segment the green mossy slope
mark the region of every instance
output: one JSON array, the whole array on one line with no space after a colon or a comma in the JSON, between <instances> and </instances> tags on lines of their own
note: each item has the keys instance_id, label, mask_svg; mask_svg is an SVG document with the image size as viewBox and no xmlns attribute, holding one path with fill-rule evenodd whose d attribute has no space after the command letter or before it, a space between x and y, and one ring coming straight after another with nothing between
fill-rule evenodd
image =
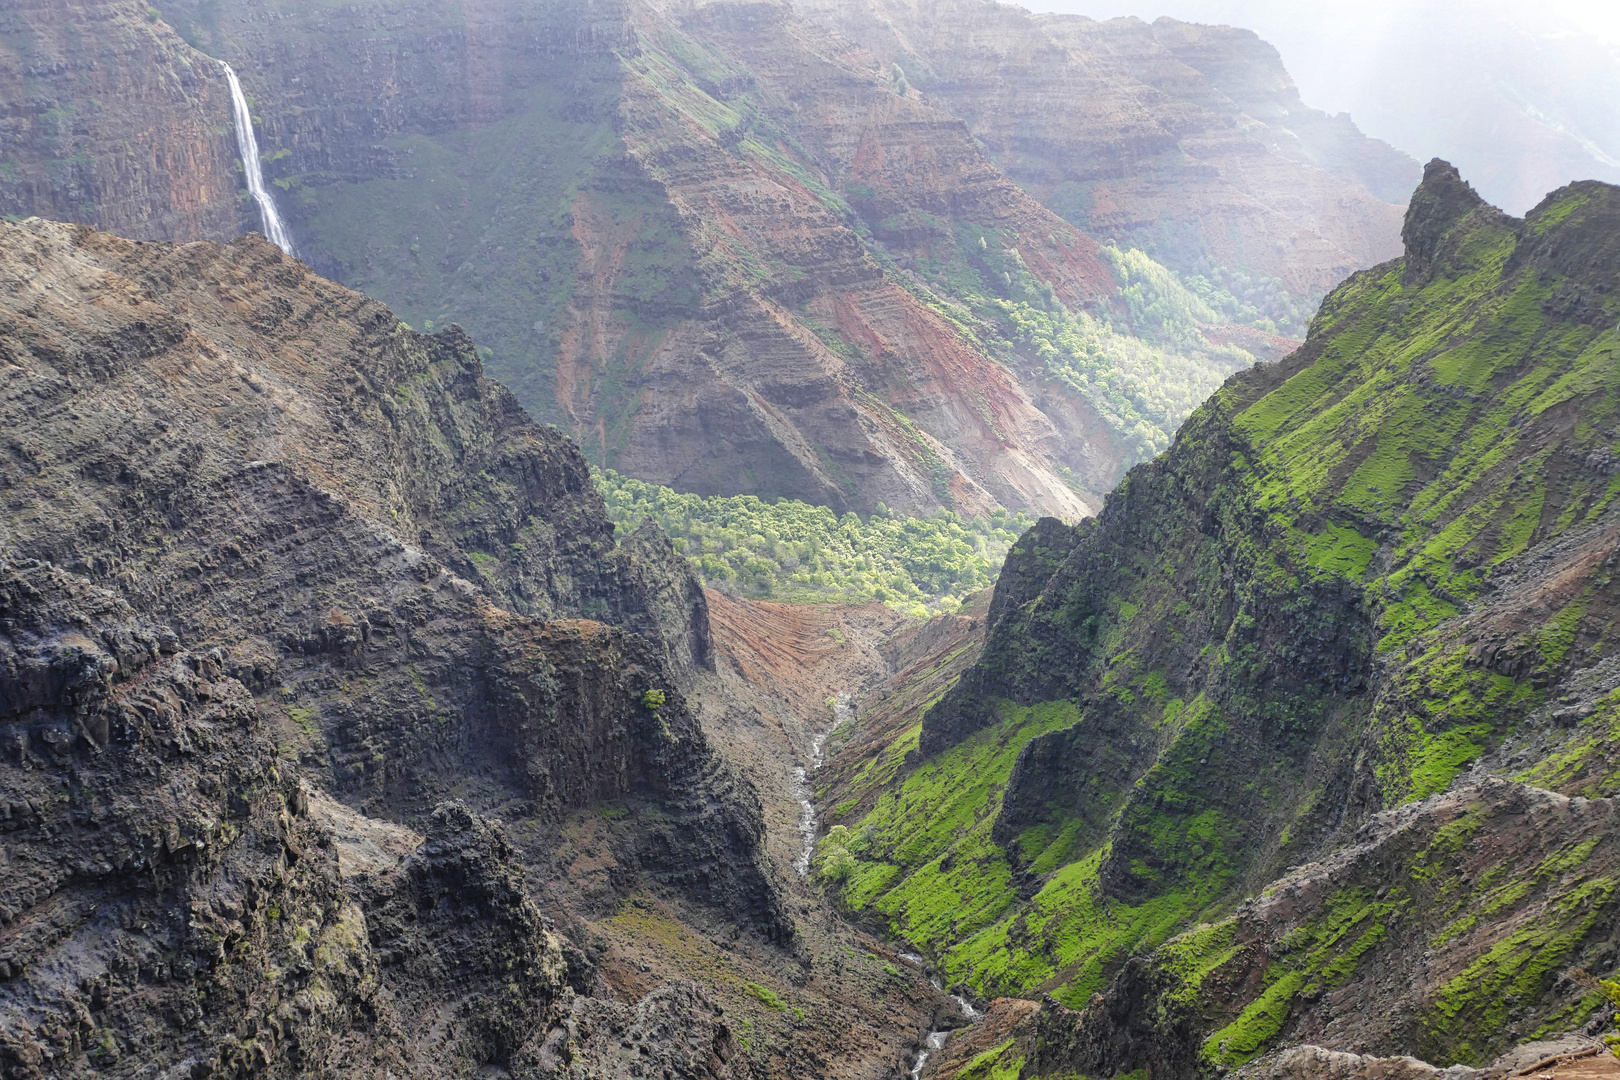
<instances>
[{"instance_id":1,"label":"green mossy slope","mask_svg":"<svg viewBox=\"0 0 1620 1080\"><path fill-rule=\"evenodd\" d=\"M909 877L883 873L883 858L862 851L844 890L845 902L889 914L893 928L936 952L953 979L983 994L1051 992L1076 1007L1116 975L1129 952L1158 944L1199 918L1216 918L1292 864L1330 850L1371 814L1443 791L1476 766L1600 795L1609 792L1618 675L1609 671L1616 603L1607 568L1620 532L1619 418L1620 189L1584 182L1556 192L1522 222L1486 206L1447 164L1434 162L1407 215L1407 257L1352 277L1325 300L1306 345L1286 361L1237 375L1185 424L1167 455L1131 471L1098 517L1071 529L1044 522L1008 558L1055 570L1004 574L982 658L922 720L917 769L892 781L900 794L932 770L971 769L960 750L998 738L1018 710L1059 710L1074 721L1027 742L1007 780L971 810L988 841L977 853L1001 891L994 919L950 929L904 917ZM1329 905L1298 954L1234 992L1242 1004L1181 1063L1231 1066L1262 1050L1298 1020L1295 999L1347 981L1380 941L1370 928L1403 901L1394 878ZM1539 944L1493 933L1512 906L1465 892L1481 923L1455 977L1495 987L1483 972L1510 969L1516 1019L1550 1016L1555 963L1506 961L1527 948L1566 958L1578 952L1593 923L1583 915ZM1470 1061L1503 1041L1500 1016L1437 992L1414 1048ZM1193 993L1225 945L1188 938L1160 953ZM1609 903L1611 887L1569 884L1570 903L1587 914Z\"/></svg>"}]
</instances>

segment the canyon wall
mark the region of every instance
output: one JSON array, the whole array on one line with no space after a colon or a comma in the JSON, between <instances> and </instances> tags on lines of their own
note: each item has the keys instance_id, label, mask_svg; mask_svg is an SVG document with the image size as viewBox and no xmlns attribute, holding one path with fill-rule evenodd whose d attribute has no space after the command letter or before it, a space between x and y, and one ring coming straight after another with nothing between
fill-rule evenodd
<instances>
[{"instance_id":1,"label":"canyon wall","mask_svg":"<svg viewBox=\"0 0 1620 1080\"><path fill-rule=\"evenodd\" d=\"M153 9L131 0L97 0L86 4L31 0L0 11L0 99L5 105L0 122L0 212L91 223L134 238L151 240L228 239L242 231L249 219L237 201L236 159L228 87L218 64L190 49Z\"/></svg>"},{"instance_id":2,"label":"canyon wall","mask_svg":"<svg viewBox=\"0 0 1620 1080\"><path fill-rule=\"evenodd\" d=\"M650 889L778 950L797 940L763 846L759 799L711 750L687 695L712 663L702 590L656 528L616 541L583 459L563 435L532 423L508 392L484 377L473 345L457 332L417 335L380 304L325 280L255 236L226 245L143 245L81 227L37 221L1 226L6 417L0 667L7 858L0 870L0 1057L9 1076L176 1066L197 1075L292 1075L380 1068L555 1068L572 1026L597 1024L569 1053L618 1059L616 1032L634 1020L583 996L595 983L589 959L557 936L536 902L567 916L550 883L571 813L613 806L619 890ZM697 1047L669 1045L658 1053L730 1056L734 1045L699 993L686 1010Z\"/></svg>"},{"instance_id":3,"label":"canyon wall","mask_svg":"<svg viewBox=\"0 0 1620 1080\"><path fill-rule=\"evenodd\" d=\"M1404 218L1405 255L1352 277L1327 298L1305 345L1287 360L1238 374L1185 424L1169 454L1133 469L1097 517L1075 526L1044 520L1016 544L997 587L981 657L919 721L840 770L851 779L829 793L857 842L842 897L937 954L951 977L983 994L1048 995L1036 1073L1190 1075L1237 1068L1290 1043L1379 1056L1417 1054L1440 1065L1483 1065L1516 1042L1609 1022L1601 993L1571 970L1609 978L1616 961L1609 726L1616 706L1612 569L1620 527L1613 502L1618 188L1588 181L1553 192L1522 221L1486 205L1446 162L1433 161Z\"/></svg>"},{"instance_id":4,"label":"canyon wall","mask_svg":"<svg viewBox=\"0 0 1620 1080\"><path fill-rule=\"evenodd\" d=\"M487 351L486 362L534 414L573 433L594 463L693 492L793 496L840 509L983 512L1000 505L1077 517L1090 512L1130 463L1161 451L1181 419L1235 369L1285 350L1308 318L1312 294L1386 245L1395 212L1358 185L1391 172L1376 146L1305 111L1263 45L1184 29L1176 42L1110 32L1051 50L1055 87L1084 61L1099 72L1075 101L1130 99L1130 108L1046 110L1046 153L1060 173L1119 143L1104 171L1122 185L1156 184L1157 210L1138 200L1120 222L1073 213L1050 183L1005 161L988 115L1022 126L996 101L1052 98L1050 87L1009 83L1010 65L939 86L860 24L839 36L780 3L673 6L378 1L335 8L288 0L253 5L180 0L151 11L108 1L13 16L12 96L30 126L16 128L18 187L0 190L7 212L65 217L154 237L218 236L248 224L231 169L228 121L210 56L231 61L253 100L264 167L302 255L317 270L387 301L412 326L465 325ZM1167 116L1196 108L1206 143L1221 129L1224 179L1205 183L1215 153L1159 176L1164 138L1132 134L1146 101ZM1150 245L1139 226L1173 204L1215 223L1182 278L1128 247ZM1023 14L999 27L970 4L934 16L1015 51L1041 21ZM59 44L53 65L27 59L41 36L99 46ZM91 122L144 133L121 150ZM70 129L97 166L66 165ZM133 116L119 109L161 91L173 98ZM1277 150L1283 120L1306 134ZM178 190L158 192L157 161ZM198 208L179 214L181 181ZM1181 79L1180 98L1149 87ZM1264 111L1277 130L1243 118Z\"/></svg>"},{"instance_id":5,"label":"canyon wall","mask_svg":"<svg viewBox=\"0 0 1620 1080\"><path fill-rule=\"evenodd\" d=\"M1292 295L1318 297L1350 272L1399 254L1400 207L1419 178L1416 162L1385 144L1364 137L1346 117L1333 118L1304 104L1274 49L1246 30L1174 22L1039 15L990 0L941 0L924 4L807 1L805 10L898 66L927 99L960 117L1006 175L1087 233L1135 246L1184 273L1210 274L1218 268L1278 279Z\"/></svg>"}]
</instances>

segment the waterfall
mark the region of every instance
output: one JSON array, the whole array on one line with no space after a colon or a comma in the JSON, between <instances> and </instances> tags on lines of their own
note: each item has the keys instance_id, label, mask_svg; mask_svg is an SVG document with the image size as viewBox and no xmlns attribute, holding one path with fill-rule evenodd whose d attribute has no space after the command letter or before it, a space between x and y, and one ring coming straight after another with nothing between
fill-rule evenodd
<instances>
[{"instance_id":1,"label":"waterfall","mask_svg":"<svg viewBox=\"0 0 1620 1080\"><path fill-rule=\"evenodd\" d=\"M294 254L289 232L265 183L256 137L253 128L252 117L237 75L228 63L221 62L229 84L238 146L249 191L259 208L264 233L268 239L288 254Z\"/></svg>"},{"instance_id":2,"label":"waterfall","mask_svg":"<svg viewBox=\"0 0 1620 1080\"><path fill-rule=\"evenodd\" d=\"M921 1080L921 1075L930 1057L945 1046L950 1034L950 1028L931 1030L919 1048L910 1073L911 1080ZM977 1023L985 1015L963 996L948 994L958 1007L963 1018L970 1024ZM901 958L920 967L924 967L926 962L922 956L915 953L901 952ZM942 979L938 972L929 976L930 984L939 992L946 993Z\"/></svg>"}]
</instances>

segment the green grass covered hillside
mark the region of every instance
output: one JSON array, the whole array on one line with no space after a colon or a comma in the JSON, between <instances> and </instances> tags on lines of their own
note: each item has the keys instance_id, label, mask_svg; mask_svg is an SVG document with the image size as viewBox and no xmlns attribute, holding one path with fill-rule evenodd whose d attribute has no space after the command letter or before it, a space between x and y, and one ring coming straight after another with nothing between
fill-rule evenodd
<instances>
[{"instance_id":1,"label":"green grass covered hillside","mask_svg":"<svg viewBox=\"0 0 1620 1080\"><path fill-rule=\"evenodd\" d=\"M847 908L872 914L934 956L953 982L984 996L1052 994L1075 1009L1109 988L1129 955L1157 950L1177 996L1156 1001L1200 1034L1187 1059L1225 1070L1256 1056L1333 991L1365 978L1369 995L1421 959L1401 1039L1436 1063L1481 1063L1507 1042L1585 1014L1563 968L1602 961L1600 919L1620 876L1558 845L1520 844L1535 890L1464 863L1513 843L1472 827L1389 848L1374 875L1346 864L1343 895L1304 894L1320 910L1277 939L1273 964L1235 982L1204 976L1256 953L1219 934L1163 944L1201 920L1220 920L1291 866L1326 857L1377 812L1467 788L1488 774L1592 798L1618 794L1620 599L1610 575L1620 537L1620 229L1620 189L1592 183L1563 188L1521 222L1483 204L1448 165L1433 163L1406 219L1407 257L1353 276L1326 299L1306 346L1290 360L1237 375L1185 423L1167 454L1132 470L1095 520L1033 531L1012 548L995 603L1002 612L977 664L896 743L840 765L821 868ZM1511 819L1502 787L1475 796L1477 820Z\"/></svg>"}]
</instances>

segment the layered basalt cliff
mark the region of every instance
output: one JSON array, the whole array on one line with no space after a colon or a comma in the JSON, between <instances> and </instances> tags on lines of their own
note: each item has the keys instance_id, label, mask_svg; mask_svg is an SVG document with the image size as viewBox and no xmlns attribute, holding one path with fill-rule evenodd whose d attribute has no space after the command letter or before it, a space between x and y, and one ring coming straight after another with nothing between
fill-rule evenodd
<instances>
[{"instance_id":1,"label":"layered basalt cliff","mask_svg":"<svg viewBox=\"0 0 1620 1080\"><path fill-rule=\"evenodd\" d=\"M1332 118L1303 104L1276 51L1248 31L1159 20L1150 25L1132 18L1100 22L1077 16L1039 15L988 0L947 0L926 4L810 2L807 12L899 66L924 98L960 117L1007 175L1087 233L1139 247L1183 272L1208 274L1220 267L1281 280L1295 296L1319 296L1350 272L1398 254L1399 206L1417 179L1417 163L1385 144L1363 137L1346 117Z\"/></svg>"},{"instance_id":2,"label":"layered basalt cliff","mask_svg":"<svg viewBox=\"0 0 1620 1080\"><path fill-rule=\"evenodd\" d=\"M610 1071L624 1016L577 996L594 984L588 959L554 934L538 909L568 813L612 803L620 889L648 888L778 948L794 936L765 856L758 798L711 751L686 696L711 660L702 591L660 533L646 529L618 544L578 451L560 434L533 424L506 391L483 376L473 346L455 330L427 338L406 329L384 306L319 278L260 239L176 247L135 243L83 228L33 221L0 227L6 447L0 591L6 859L0 870L0 1050L9 1076L178 1067L198 1076L503 1067L523 1073ZM703 1003L690 1044L649 1042L650 1061L720 1061L731 1053L728 1030Z\"/></svg>"},{"instance_id":3,"label":"layered basalt cliff","mask_svg":"<svg viewBox=\"0 0 1620 1080\"><path fill-rule=\"evenodd\" d=\"M1521 222L1485 205L1448 164L1432 161L1405 217L1405 257L1354 276L1327 298L1304 347L1284 362L1237 375L1186 424L1168 455L1132 470L1097 518L1073 527L1046 520L1020 540L998 585L982 656L914 728L877 750L867 774L916 748L876 792L830 791L855 807L845 900L934 950L951 977L980 992L1050 993L1032 1073L1195 1075L1242 1066L1280 1044L1480 1066L1517 1041L1610 1022L1599 993L1570 969L1608 977L1616 965L1610 721L1615 707L1612 570L1620 528L1614 505L1617 188L1589 182L1556 191Z\"/></svg>"},{"instance_id":4,"label":"layered basalt cliff","mask_svg":"<svg viewBox=\"0 0 1620 1080\"><path fill-rule=\"evenodd\" d=\"M569 429L596 463L693 492L792 496L841 509L1035 509L1072 519L1092 510L1129 464L1164 447L1178 422L1226 376L1259 356L1280 355L1304 320L1277 284L1220 275L1274 273L1222 249L1196 267L1220 279L1191 288L1138 252L1098 245L1098 238L1145 244L1130 227L1078 218L1041 188L1050 210L1024 193L987 155L973 103L913 85L876 35L835 36L775 2L665 8L642 4L455 5L433 0L382 0L334 9L285 0L269 4L171 2L157 16L113 3L52 9L56 36L162 42L139 68L200 117L221 110L211 56L231 59L253 99L265 167L303 255L315 268L383 299L424 330L453 319L474 331L492 368L533 413ZM118 177L124 210L33 182L0 191L5 210L134 227L164 237L217 236L236 184L187 161L230 160L224 111L207 132L152 107L133 123L157 149L89 146L99 177ZM1254 234L1268 253L1287 230L1316 237L1326 201L1354 208L1342 237L1300 241L1300 282L1367 261L1389 226L1336 176L1266 151L1246 173L1270 194L1243 205L1270 223ZM1186 52L1213 73L1189 95L1215 102L1203 121L1289 95L1281 70L1243 81L1254 51L1217 38L1133 52L1103 76L1110 93L1143 96L1146 76ZM110 90L91 107L68 69L32 76L19 29L15 97L38 85L76 114L129 123L112 103L153 99L116 81L126 55L83 62ZM157 159L208 211L191 224L154 192L139 206ZM1091 143L1063 142L1051 154L1084 156L1131 128L1123 113L1103 111L1090 120ZM1300 152L1342 164L1371 146L1348 130ZM1112 162L1110 175L1138 184L1164 155L1146 150ZM1153 181L1161 199L1209 210L1178 175ZM40 120L20 136L28 162L55 155ZM978 35L981 11L939 12ZM1302 192L1297 209L1279 226L1283 192ZM1228 239L1249 226L1237 213L1215 230ZM1227 172L1255 148L1239 138ZM1314 114L1288 117L1306 131Z\"/></svg>"},{"instance_id":5,"label":"layered basalt cliff","mask_svg":"<svg viewBox=\"0 0 1620 1080\"><path fill-rule=\"evenodd\" d=\"M6 213L88 222L135 238L153 240L230 239L248 223L238 204L229 92L220 65L190 48L149 6L130 0L93 0L87 3L31 0L8 5L0 20L0 208Z\"/></svg>"},{"instance_id":6,"label":"layered basalt cliff","mask_svg":"<svg viewBox=\"0 0 1620 1080\"><path fill-rule=\"evenodd\" d=\"M1048 417L1012 372L874 258L818 153L801 148L790 94L761 86L754 67L729 46L771 36L777 61L809 78L794 94L843 98L844 113L824 118L819 133L841 124L838 149L852 159L867 116L900 110L890 134L937 131L948 144L919 170L950 197L923 199L917 210L984 204L989 227L1031 224L1028 260L1076 307L1117 289L1093 244L1019 192L987 163L955 121L897 97L881 77L825 58L781 7L749 8L682 26L635 4L593 9L585 32L570 5L490 10L477 24L453 10L382 3L321 20L319 48L290 49L316 32L308 10L223 10L217 40L266 104L266 144L287 155L268 164L313 264L386 298L416 323L456 317L493 348L492 364L532 408L570 428L599 462L695 492L784 494L839 507L1038 506L1073 517L1092 505L1129 450L1081 395L1050 387L1058 412ZM751 34L713 42L700 29L745 24ZM378 69L392 70L386 103L378 103ZM1072 491L1058 467L1084 478L1083 494ZM519 182L514 161L526 159L529 178Z\"/></svg>"}]
</instances>

